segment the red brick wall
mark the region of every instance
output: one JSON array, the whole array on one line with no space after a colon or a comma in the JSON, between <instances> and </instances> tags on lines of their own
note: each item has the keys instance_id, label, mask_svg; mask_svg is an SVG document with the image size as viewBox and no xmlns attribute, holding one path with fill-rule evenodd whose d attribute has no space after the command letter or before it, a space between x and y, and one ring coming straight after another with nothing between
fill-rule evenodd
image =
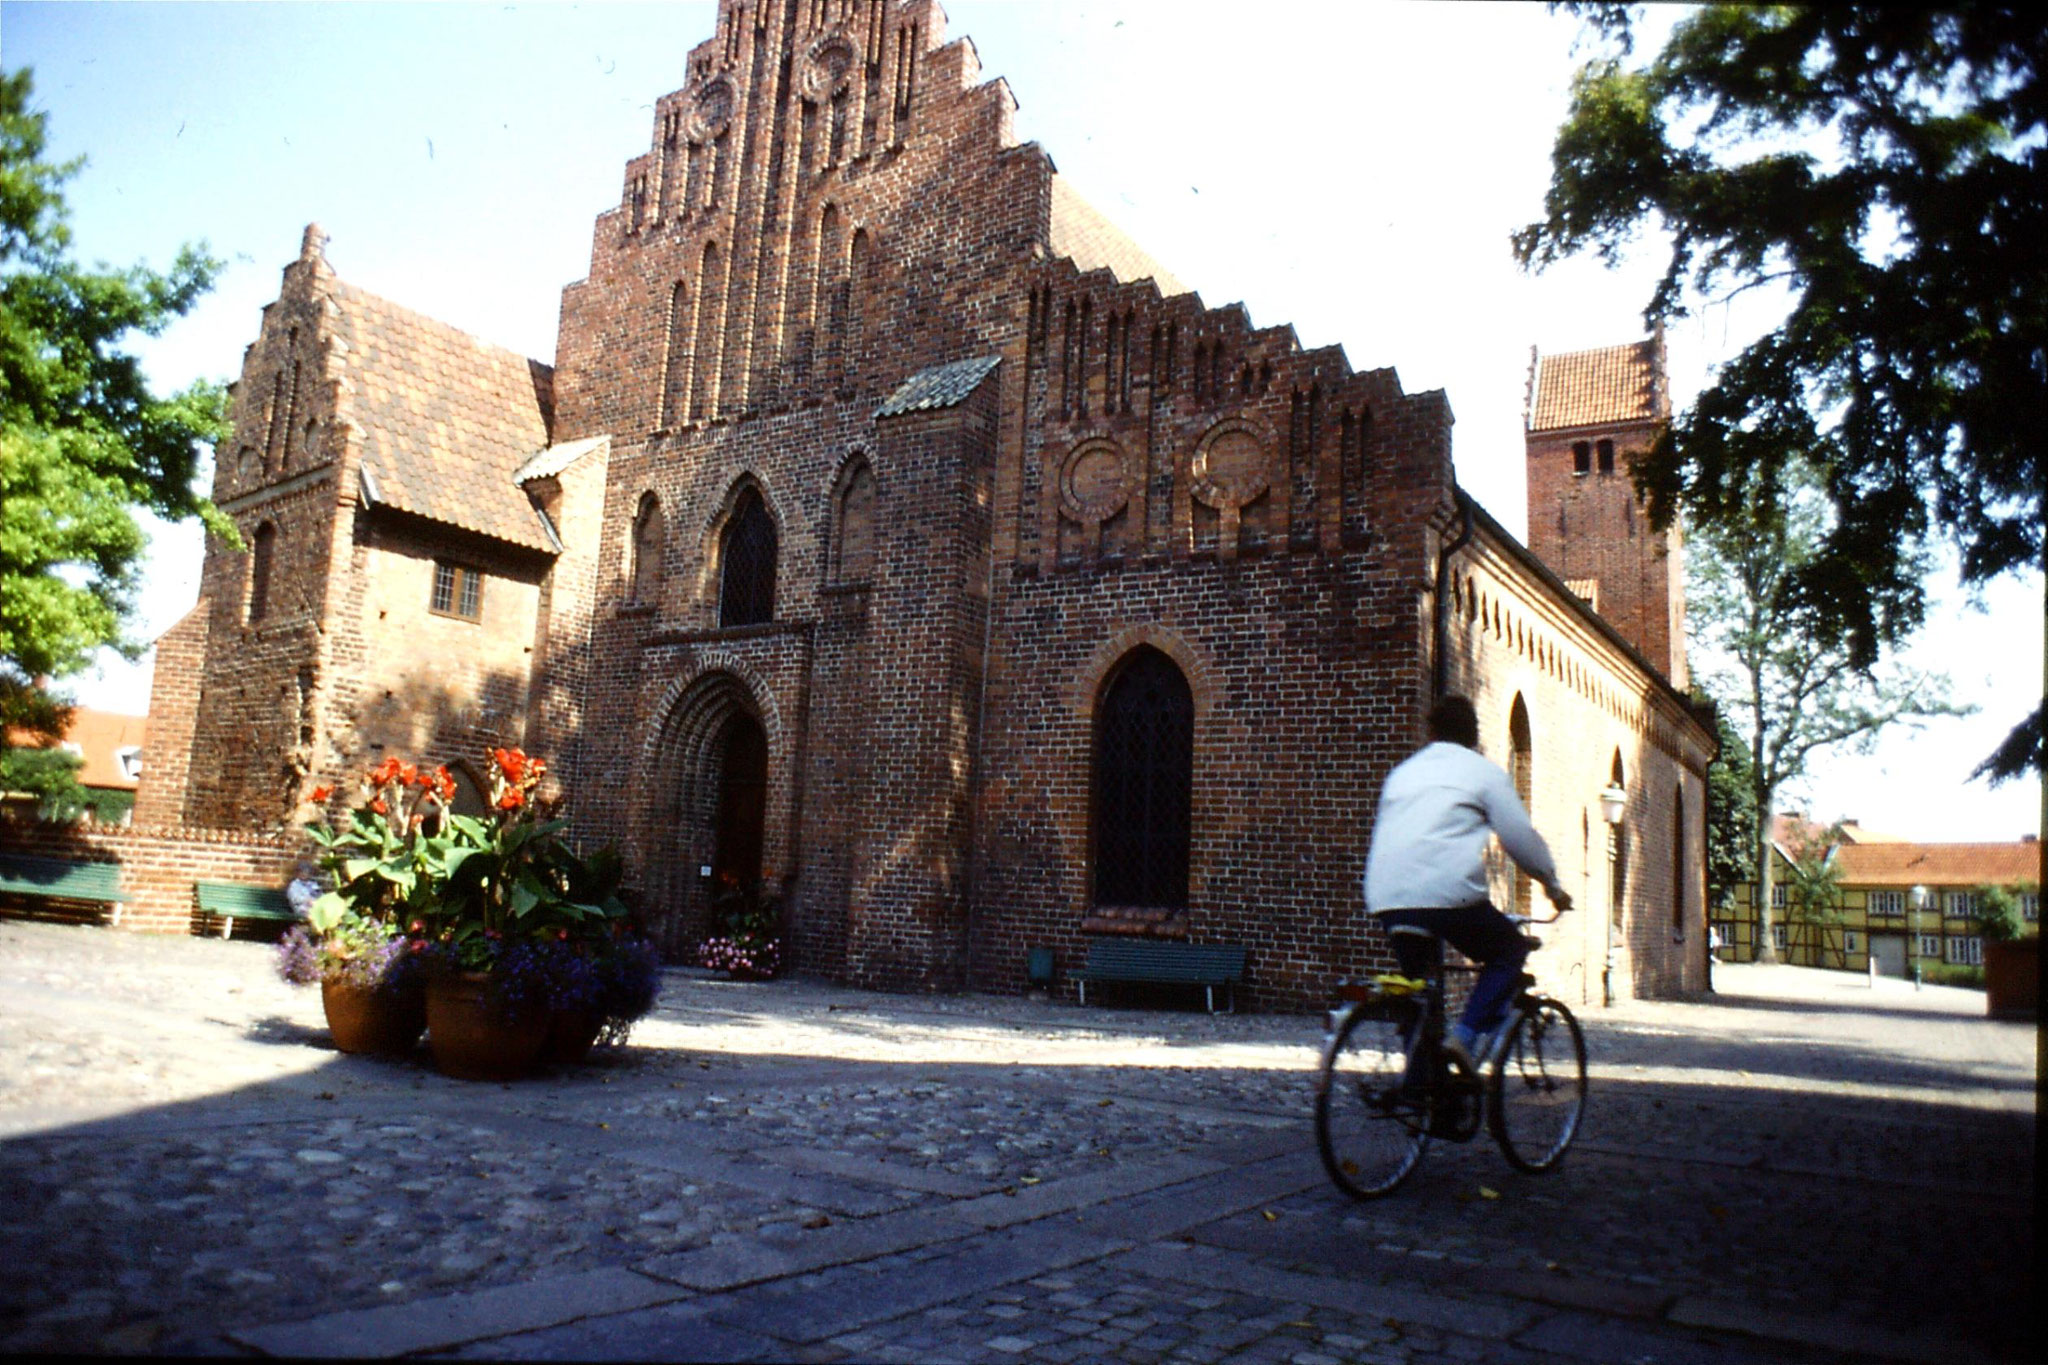
<instances>
[{"instance_id":1,"label":"red brick wall","mask_svg":"<svg viewBox=\"0 0 2048 1365\"><path fill-rule=\"evenodd\" d=\"M229 882L282 890L306 844L302 837L159 827L105 827L0 819L0 846L12 852L90 862L115 862L121 865L120 887L134 899L120 907L119 928L133 932L190 933L202 928L195 891L196 881ZM40 912L45 906L24 900L16 903Z\"/></svg>"},{"instance_id":2,"label":"red brick wall","mask_svg":"<svg viewBox=\"0 0 2048 1365\"><path fill-rule=\"evenodd\" d=\"M204 597L156 641L149 712L150 724L132 824L151 826L176 825L182 820L188 793L193 740L211 620L211 603Z\"/></svg>"}]
</instances>

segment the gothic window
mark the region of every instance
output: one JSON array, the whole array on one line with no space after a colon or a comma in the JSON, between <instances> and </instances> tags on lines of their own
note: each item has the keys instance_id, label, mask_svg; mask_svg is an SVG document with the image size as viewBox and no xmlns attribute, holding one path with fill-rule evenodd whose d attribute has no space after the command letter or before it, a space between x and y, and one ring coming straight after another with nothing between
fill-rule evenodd
<instances>
[{"instance_id":1,"label":"gothic window","mask_svg":"<svg viewBox=\"0 0 2048 1365\"><path fill-rule=\"evenodd\" d=\"M1528 710L1522 696L1516 695L1512 706L1510 718L1510 773L1515 791L1526 810L1532 809L1533 793L1533 746ZM1530 915L1533 911L1533 879L1516 865L1514 885L1515 914Z\"/></svg>"},{"instance_id":2,"label":"gothic window","mask_svg":"<svg viewBox=\"0 0 2048 1365\"><path fill-rule=\"evenodd\" d=\"M692 367L689 341L691 320L685 283L679 280L673 287L669 308L661 405L660 426L669 429L683 424L687 419L687 390Z\"/></svg>"},{"instance_id":3,"label":"gothic window","mask_svg":"<svg viewBox=\"0 0 2048 1365\"><path fill-rule=\"evenodd\" d=\"M261 621L267 613L268 599L275 552L276 530L275 524L267 521L257 527L252 539L252 544L246 617L247 623L252 625Z\"/></svg>"},{"instance_id":4,"label":"gothic window","mask_svg":"<svg viewBox=\"0 0 2048 1365\"><path fill-rule=\"evenodd\" d=\"M773 616L777 555L777 528L758 489L750 485L741 492L723 532L720 549L721 572L720 627L731 627L767 623Z\"/></svg>"},{"instance_id":5,"label":"gothic window","mask_svg":"<svg viewBox=\"0 0 2048 1365\"><path fill-rule=\"evenodd\" d=\"M1142 646L1128 655L1105 690L1097 715L1094 740L1093 805L1094 902L1103 905L1181 907L1187 905L1190 855L1193 736L1193 698L1185 677L1163 652Z\"/></svg>"},{"instance_id":6,"label":"gothic window","mask_svg":"<svg viewBox=\"0 0 2048 1365\"><path fill-rule=\"evenodd\" d=\"M1686 927L1685 904L1686 895L1685 824L1682 786L1674 791L1672 842L1672 926L1674 934L1682 936Z\"/></svg>"},{"instance_id":7,"label":"gothic window","mask_svg":"<svg viewBox=\"0 0 2048 1365\"><path fill-rule=\"evenodd\" d=\"M632 553L629 600L638 603L651 603L658 597L662 577L663 520L659 499L650 491L642 495L632 525Z\"/></svg>"},{"instance_id":8,"label":"gothic window","mask_svg":"<svg viewBox=\"0 0 2048 1365\"><path fill-rule=\"evenodd\" d=\"M843 480L838 502L837 579L842 582L864 582L872 577L874 564L876 484L872 473L865 460L857 461Z\"/></svg>"},{"instance_id":9,"label":"gothic window","mask_svg":"<svg viewBox=\"0 0 2048 1365\"><path fill-rule=\"evenodd\" d=\"M481 617L481 573L472 567L436 559L429 607L433 613L477 622Z\"/></svg>"}]
</instances>

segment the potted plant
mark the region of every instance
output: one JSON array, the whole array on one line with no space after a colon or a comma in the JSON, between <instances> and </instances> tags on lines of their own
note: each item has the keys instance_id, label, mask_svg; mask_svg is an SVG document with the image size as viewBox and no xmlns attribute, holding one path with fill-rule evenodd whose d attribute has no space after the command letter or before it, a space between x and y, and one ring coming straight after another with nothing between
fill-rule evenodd
<instances>
[{"instance_id":1,"label":"potted plant","mask_svg":"<svg viewBox=\"0 0 2048 1365\"><path fill-rule=\"evenodd\" d=\"M279 968L286 979L302 984L320 983L331 1039L342 1052L401 1055L410 1051L426 1024L417 940L409 941L401 927L413 881L392 873L407 864L414 831L445 808L455 788L446 768L425 771L388 759L365 775L363 796L338 828L317 820L306 827L331 887L305 905L306 924L292 928L280 942ZM315 788L311 800L323 806L334 796L332 787Z\"/></svg>"},{"instance_id":2,"label":"potted plant","mask_svg":"<svg viewBox=\"0 0 2048 1365\"><path fill-rule=\"evenodd\" d=\"M490 751L489 814L478 818L444 811L418 825L413 842L414 885L408 926L428 943L427 1032L437 1066L447 1074L472 1079L507 1079L527 1072L546 1047L556 1017L602 1004L583 983L595 977L589 961L623 926L627 911L615 894L619 866L609 852L584 860L560 838L567 823L544 810L536 795L547 771L545 763L515 748Z\"/></svg>"},{"instance_id":3,"label":"potted plant","mask_svg":"<svg viewBox=\"0 0 2048 1365\"><path fill-rule=\"evenodd\" d=\"M713 907L723 922L725 933L706 938L699 944L699 961L706 967L723 970L734 980L768 980L779 974L782 964L781 904L779 895L765 879L750 886L730 884L715 898Z\"/></svg>"},{"instance_id":4,"label":"potted plant","mask_svg":"<svg viewBox=\"0 0 2048 1365\"><path fill-rule=\"evenodd\" d=\"M331 1038L338 1051L354 1054L404 1055L411 1052L426 1024L418 958L405 937L376 919L343 909L336 912L309 912L309 924L293 926L279 942L280 975L296 984L319 984Z\"/></svg>"}]
</instances>

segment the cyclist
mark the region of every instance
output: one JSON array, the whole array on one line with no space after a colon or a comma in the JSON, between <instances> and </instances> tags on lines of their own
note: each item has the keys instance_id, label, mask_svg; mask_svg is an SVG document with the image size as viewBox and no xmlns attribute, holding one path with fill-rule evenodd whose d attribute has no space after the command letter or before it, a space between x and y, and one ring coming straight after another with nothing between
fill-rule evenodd
<instances>
[{"instance_id":1,"label":"cyclist","mask_svg":"<svg viewBox=\"0 0 2048 1365\"><path fill-rule=\"evenodd\" d=\"M1391 770L1381 792L1364 877L1364 905L1387 929L1406 924L1427 930L1482 966L1461 1018L1447 1030L1445 1048L1473 1073L1485 1037L1502 1022L1529 952L1521 930L1488 902L1484 847L1491 832L1516 863L1540 883L1560 912L1571 908L1546 844L1534 827L1506 772L1477 753L1477 717L1471 702L1462 696L1446 695L1435 704L1428 719L1429 744ZM1390 934L1403 974L1420 978L1429 971L1431 944L1416 934Z\"/></svg>"}]
</instances>

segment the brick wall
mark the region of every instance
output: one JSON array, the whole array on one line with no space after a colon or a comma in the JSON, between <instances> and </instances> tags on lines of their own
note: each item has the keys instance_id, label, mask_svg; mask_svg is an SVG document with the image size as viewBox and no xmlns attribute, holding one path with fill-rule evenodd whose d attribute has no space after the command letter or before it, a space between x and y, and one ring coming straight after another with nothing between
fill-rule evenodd
<instances>
[{"instance_id":1,"label":"brick wall","mask_svg":"<svg viewBox=\"0 0 2048 1365\"><path fill-rule=\"evenodd\" d=\"M188 795L193 743L211 619L211 602L204 597L155 643L149 716L150 721L132 824L149 826L176 825L182 820Z\"/></svg>"},{"instance_id":2,"label":"brick wall","mask_svg":"<svg viewBox=\"0 0 2048 1365\"><path fill-rule=\"evenodd\" d=\"M187 933L202 929L194 884L200 880L237 883L282 890L306 844L302 837L166 827L68 825L0 818L0 846L11 852L79 861L119 863L121 889L135 898L121 907L119 929L136 932ZM50 904L23 898L15 906L43 914Z\"/></svg>"}]
</instances>

